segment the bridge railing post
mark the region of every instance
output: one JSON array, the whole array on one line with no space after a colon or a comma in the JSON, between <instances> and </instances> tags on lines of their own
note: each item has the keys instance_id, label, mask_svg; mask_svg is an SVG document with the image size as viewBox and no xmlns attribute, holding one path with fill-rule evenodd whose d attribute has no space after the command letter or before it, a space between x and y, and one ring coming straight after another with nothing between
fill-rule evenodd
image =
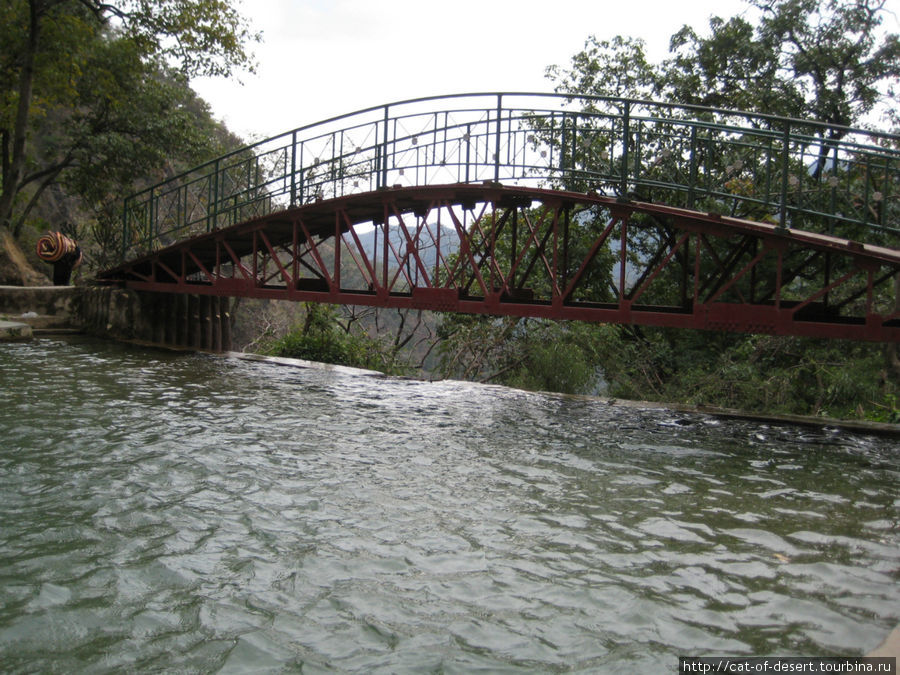
<instances>
[{"instance_id":1,"label":"bridge railing post","mask_svg":"<svg viewBox=\"0 0 900 675\"><path fill-rule=\"evenodd\" d=\"M571 141L570 144L571 148L570 163L570 171L572 174L572 182L574 183L576 177L577 177L579 157L578 156L578 122L579 118L577 114L572 117ZM584 165L584 161L582 161L582 165Z\"/></svg>"},{"instance_id":2,"label":"bridge railing post","mask_svg":"<svg viewBox=\"0 0 900 675\"><path fill-rule=\"evenodd\" d=\"M472 124L466 124L466 132L463 136L463 139L466 143L466 170L464 175L463 182L468 183L469 181L469 166L472 160Z\"/></svg>"},{"instance_id":3,"label":"bridge railing post","mask_svg":"<svg viewBox=\"0 0 900 675\"><path fill-rule=\"evenodd\" d=\"M778 230L787 230L787 218L789 178L790 142L790 138L791 128L789 120L784 120L783 125L781 164L781 181L779 211L779 221Z\"/></svg>"},{"instance_id":4,"label":"bridge railing post","mask_svg":"<svg viewBox=\"0 0 900 675\"><path fill-rule=\"evenodd\" d=\"M838 173L838 147L835 145L832 152L832 160L831 175L828 180L830 187L829 193L830 205L830 213L833 214L837 213L838 193L837 186L839 182ZM832 216L828 221L828 234L832 235L834 234L836 219Z\"/></svg>"},{"instance_id":5,"label":"bridge railing post","mask_svg":"<svg viewBox=\"0 0 900 675\"><path fill-rule=\"evenodd\" d=\"M297 131L293 130L291 137L291 166L290 189L290 206L297 206L297 201L296 171L297 169Z\"/></svg>"},{"instance_id":6,"label":"bridge railing post","mask_svg":"<svg viewBox=\"0 0 900 675\"><path fill-rule=\"evenodd\" d=\"M388 161L388 141L389 119L389 105L384 105L383 131L384 135L382 143L381 161L382 163L378 187L387 187Z\"/></svg>"},{"instance_id":7,"label":"bridge railing post","mask_svg":"<svg viewBox=\"0 0 900 675\"><path fill-rule=\"evenodd\" d=\"M154 250L154 241L156 237L154 231L158 232L158 225L157 221L158 215L158 207L157 198L155 194L155 187L151 187L149 195L148 208L147 246L148 252Z\"/></svg>"},{"instance_id":8,"label":"bridge railing post","mask_svg":"<svg viewBox=\"0 0 900 675\"><path fill-rule=\"evenodd\" d=\"M296 199L298 204L304 203L306 174L304 166L305 157L304 156L305 145L303 141L300 142L299 157L299 172L300 170L299 182Z\"/></svg>"},{"instance_id":9,"label":"bridge railing post","mask_svg":"<svg viewBox=\"0 0 900 675\"><path fill-rule=\"evenodd\" d=\"M691 124L690 139L690 152L689 159L690 163L689 170L688 201L688 209L694 209L696 198L696 186L698 173L697 160L697 124Z\"/></svg>"},{"instance_id":10,"label":"bridge railing post","mask_svg":"<svg viewBox=\"0 0 900 675\"><path fill-rule=\"evenodd\" d=\"M497 98L496 115L497 113L496 126L495 151L494 154L494 182L499 182L500 176L500 161L501 139L502 100L502 94L498 93Z\"/></svg>"},{"instance_id":11,"label":"bridge railing post","mask_svg":"<svg viewBox=\"0 0 900 675\"><path fill-rule=\"evenodd\" d=\"M630 134L630 109L631 101L626 99L624 102L622 121L623 134L622 132L622 148L621 167L620 190L621 196L624 197L628 194L628 170L629 156Z\"/></svg>"},{"instance_id":12,"label":"bridge railing post","mask_svg":"<svg viewBox=\"0 0 900 675\"><path fill-rule=\"evenodd\" d=\"M208 233L216 227L218 211L219 191L219 178L220 160L216 159L213 164L213 172L210 180L208 192L209 194L207 208L206 229Z\"/></svg>"},{"instance_id":13,"label":"bridge railing post","mask_svg":"<svg viewBox=\"0 0 900 675\"><path fill-rule=\"evenodd\" d=\"M569 181L569 177L567 174L567 159L568 155L567 150L567 116L565 110L562 114L560 126L559 170L563 185L568 189L572 187Z\"/></svg>"},{"instance_id":14,"label":"bridge railing post","mask_svg":"<svg viewBox=\"0 0 900 675\"><path fill-rule=\"evenodd\" d=\"M121 258L122 263L127 259L127 247L129 227L130 204L133 198L130 196L125 198L123 203L122 222Z\"/></svg>"}]
</instances>

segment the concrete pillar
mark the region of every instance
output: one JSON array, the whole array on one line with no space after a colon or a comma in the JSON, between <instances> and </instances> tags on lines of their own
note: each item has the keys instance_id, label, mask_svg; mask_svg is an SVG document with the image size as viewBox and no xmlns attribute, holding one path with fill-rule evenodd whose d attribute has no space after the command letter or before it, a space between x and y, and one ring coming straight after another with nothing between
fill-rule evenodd
<instances>
[{"instance_id":1,"label":"concrete pillar","mask_svg":"<svg viewBox=\"0 0 900 675\"><path fill-rule=\"evenodd\" d=\"M222 305L222 298L216 297L212 297L212 312L213 320L212 351L222 352L222 322L223 318L221 309Z\"/></svg>"},{"instance_id":2,"label":"concrete pillar","mask_svg":"<svg viewBox=\"0 0 900 675\"><path fill-rule=\"evenodd\" d=\"M194 349L200 349L202 341L200 313L200 301L199 296L191 295L188 298L188 329L189 335L188 346Z\"/></svg>"},{"instance_id":3,"label":"concrete pillar","mask_svg":"<svg viewBox=\"0 0 900 675\"><path fill-rule=\"evenodd\" d=\"M178 331L176 343L179 347L189 347L189 304L190 296L186 295L178 295L176 299L178 323Z\"/></svg>"},{"instance_id":4,"label":"concrete pillar","mask_svg":"<svg viewBox=\"0 0 900 675\"><path fill-rule=\"evenodd\" d=\"M165 299L163 295L154 293L149 296L152 309L151 314L153 323L152 330L153 328L151 341L158 344L166 344L165 337L166 339L166 319L164 309Z\"/></svg>"},{"instance_id":5,"label":"concrete pillar","mask_svg":"<svg viewBox=\"0 0 900 675\"><path fill-rule=\"evenodd\" d=\"M231 298L220 298L222 310L222 351L232 351L233 347L232 338Z\"/></svg>"},{"instance_id":6,"label":"concrete pillar","mask_svg":"<svg viewBox=\"0 0 900 675\"><path fill-rule=\"evenodd\" d=\"M200 349L212 350L211 310L210 296L204 295L200 297L200 325L199 325L201 337L200 344Z\"/></svg>"}]
</instances>

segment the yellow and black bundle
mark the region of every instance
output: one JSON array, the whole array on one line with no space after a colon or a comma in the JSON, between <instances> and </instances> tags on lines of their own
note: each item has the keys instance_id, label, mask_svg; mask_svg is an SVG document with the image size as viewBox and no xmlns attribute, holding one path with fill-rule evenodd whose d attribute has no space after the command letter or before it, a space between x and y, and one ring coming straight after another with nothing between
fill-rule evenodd
<instances>
[{"instance_id":1,"label":"yellow and black bundle","mask_svg":"<svg viewBox=\"0 0 900 675\"><path fill-rule=\"evenodd\" d=\"M72 268L76 267L81 263L82 257L80 249L75 241L59 232L52 232L40 237L37 242L37 255L44 261L48 263L55 263L67 257L74 258Z\"/></svg>"}]
</instances>

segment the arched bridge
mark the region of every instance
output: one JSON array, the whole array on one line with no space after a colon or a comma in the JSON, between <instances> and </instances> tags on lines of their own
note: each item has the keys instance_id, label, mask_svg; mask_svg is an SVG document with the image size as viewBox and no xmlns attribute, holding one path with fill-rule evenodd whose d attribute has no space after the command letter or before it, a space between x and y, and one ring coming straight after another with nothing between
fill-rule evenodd
<instances>
[{"instance_id":1,"label":"arched bridge","mask_svg":"<svg viewBox=\"0 0 900 675\"><path fill-rule=\"evenodd\" d=\"M428 98L379 106L304 127L236 151L127 198L122 233L122 263L99 278L144 291L262 298L880 341L900 342L900 136L756 114L628 100L560 95L501 93Z\"/></svg>"}]
</instances>

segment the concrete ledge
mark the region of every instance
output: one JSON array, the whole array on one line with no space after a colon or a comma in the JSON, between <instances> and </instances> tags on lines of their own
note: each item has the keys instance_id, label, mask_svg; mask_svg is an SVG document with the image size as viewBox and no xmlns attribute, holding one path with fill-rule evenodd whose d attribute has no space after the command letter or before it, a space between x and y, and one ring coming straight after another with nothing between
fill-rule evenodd
<instances>
[{"instance_id":1,"label":"concrete ledge","mask_svg":"<svg viewBox=\"0 0 900 675\"><path fill-rule=\"evenodd\" d=\"M0 342L26 341L32 339L33 335L31 327L24 323L5 321L0 320Z\"/></svg>"},{"instance_id":2,"label":"concrete ledge","mask_svg":"<svg viewBox=\"0 0 900 675\"><path fill-rule=\"evenodd\" d=\"M329 371L345 374L378 377L386 377L384 373L377 371L351 367L292 358L268 356L256 354L230 351L224 353L224 356L249 361L272 363L278 365Z\"/></svg>"},{"instance_id":3,"label":"concrete ledge","mask_svg":"<svg viewBox=\"0 0 900 675\"><path fill-rule=\"evenodd\" d=\"M38 331L44 331L76 329L68 315L37 315L33 313L25 313L21 316L0 313L0 320L4 320L10 322L28 324L36 335Z\"/></svg>"}]
</instances>

